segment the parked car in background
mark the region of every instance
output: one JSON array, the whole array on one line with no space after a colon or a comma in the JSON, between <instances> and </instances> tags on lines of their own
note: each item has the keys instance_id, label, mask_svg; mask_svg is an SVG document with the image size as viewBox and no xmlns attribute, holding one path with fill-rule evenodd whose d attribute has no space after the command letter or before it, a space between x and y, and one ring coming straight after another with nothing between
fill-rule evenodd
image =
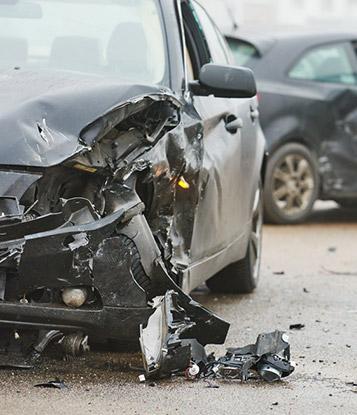
<instances>
[{"instance_id":1,"label":"parked car in background","mask_svg":"<svg viewBox=\"0 0 357 415\"><path fill-rule=\"evenodd\" d=\"M174 289L189 303L185 294L206 281L212 290L236 293L254 291L258 281L261 250L262 206L262 168L265 156L265 141L257 116L256 84L251 69L235 67L225 40L203 8L194 1L156 0L103 2L99 1L64 0L52 2L20 0L0 3L0 335L0 350L6 349L15 328L28 342L27 333L44 347L59 332L63 334L80 333L79 344L88 336L121 341L138 338L139 327L153 311L152 299ZM211 324L210 333L218 338Z\"/></svg>"},{"instance_id":2,"label":"parked car in background","mask_svg":"<svg viewBox=\"0 0 357 415\"><path fill-rule=\"evenodd\" d=\"M229 36L228 40L238 65L244 65L253 69L258 82L261 122L266 136L268 149L270 156L267 166L264 185L266 217L268 221L287 224L300 222L308 217L316 199L331 199L343 206L357 206L357 37L357 33L323 34L306 34L297 34L266 36Z\"/></svg>"}]
</instances>

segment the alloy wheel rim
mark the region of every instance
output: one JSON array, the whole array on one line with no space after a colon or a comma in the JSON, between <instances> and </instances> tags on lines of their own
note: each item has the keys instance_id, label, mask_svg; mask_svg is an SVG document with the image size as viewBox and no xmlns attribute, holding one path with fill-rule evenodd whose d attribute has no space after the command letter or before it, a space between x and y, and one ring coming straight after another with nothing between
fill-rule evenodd
<instances>
[{"instance_id":1,"label":"alloy wheel rim","mask_svg":"<svg viewBox=\"0 0 357 415\"><path fill-rule=\"evenodd\" d=\"M273 186L272 190L273 200L278 209L288 216L292 216L300 214L309 208L314 194L315 182L312 167L303 155L296 154L289 154L282 159L277 165L273 173Z\"/></svg>"},{"instance_id":2,"label":"alloy wheel rim","mask_svg":"<svg viewBox=\"0 0 357 415\"><path fill-rule=\"evenodd\" d=\"M252 223L252 228L250 241L249 248L249 255L251 263L252 270L252 274L255 281L257 281L259 276L260 266L261 262L262 244L263 213L262 196L262 192L259 187L256 194L254 203Z\"/></svg>"}]
</instances>

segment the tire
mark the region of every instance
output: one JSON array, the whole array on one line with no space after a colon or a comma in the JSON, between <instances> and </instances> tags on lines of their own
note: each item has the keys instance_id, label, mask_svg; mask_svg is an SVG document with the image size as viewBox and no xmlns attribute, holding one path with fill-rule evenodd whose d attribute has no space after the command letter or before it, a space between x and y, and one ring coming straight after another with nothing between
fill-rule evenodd
<instances>
[{"instance_id":1,"label":"tire","mask_svg":"<svg viewBox=\"0 0 357 415\"><path fill-rule=\"evenodd\" d=\"M256 194L253 209L251 233L246 254L243 259L232 264L227 267L213 277L208 280L206 284L211 291L217 293L244 294L250 293L254 291L258 284L260 269L262 245L263 206L262 186L260 186Z\"/></svg>"},{"instance_id":2,"label":"tire","mask_svg":"<svg viewBox=\"0 0 357 415\"><path fill-rule=\"evenodd\" d=\"M264 188L264 196L265 218L268 223L283 224L295 224L303 222L310 214L319 195L319 183L318 164L313 154L303 145L296 143L290 143L282 146L268 159Z\"/></svg>"}]
</instances>

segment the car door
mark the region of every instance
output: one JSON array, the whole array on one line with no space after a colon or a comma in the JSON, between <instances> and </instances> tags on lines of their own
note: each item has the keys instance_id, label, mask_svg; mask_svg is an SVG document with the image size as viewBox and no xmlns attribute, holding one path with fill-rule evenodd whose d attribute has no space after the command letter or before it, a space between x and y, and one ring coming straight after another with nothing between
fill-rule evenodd
<instances>
[{"instance_id":1,"label":"car door","mask_svg":"<svg viewBox=\"0 0 357 415\"><path fill-rule=\"evenodd\" d=\"M357 184L355 178L357 174L357 65L356 52L357 44L346 41L320 45L306 52L297 62L289 72L289 77L298 80L308 81L312 88L316 85L323 90L326 98L323 103L324 107L323 115L325 121L321 128L322 141L319 151L320 165L322 176L323 193L329 197L340 198L347 196L357 196ZM314 124L315 115L309 108L306 120L311 120L311 125Z\"/></svg>"},{"instance_id":2,"label":"car door","mask_svg":"<svg viewBox=\"0 0 357 415\"><path fill-rule=\"evenodd\" d=\"M337 124L337 131L335 143L332 153L330 157L334 166L334 169L337 173L337 189L333 189L335 194L342 199L350 197L357 198L357 183L356 179L357 175L357 40L348 44L347 49L350 54L353 71L353 83L349 88L345 88L337 96L335 102L335 108Z\"/></svg>"},{"instance_id":3,"label":"car door","mask_svg":"<svg viewBox=\"0 0 357 415\"><path fill-rule=\"evenodd\" d=\"M195 286L231 262L244 256L246 247L246 239L249 227L252 186L254 179L252 158L257 139L255 125L257 114L256 99L227 99L210 97L193 97L193 104L202 120L204 130L203 137L203 163L200 176L200 200L196 211L190 255L191 267L194 268L196 264L222 254L222 258L214 262L203 272L191 272L190 286ZM231 63L228 49L223 38L203 8L195 2L185 3L184 15L190 72L196 80L199 69L203 64L210 62L226 65ZM225 251L227 255L223 259ZM195 54L194 49L199 52Z\"/></svg>"}]
</instances>

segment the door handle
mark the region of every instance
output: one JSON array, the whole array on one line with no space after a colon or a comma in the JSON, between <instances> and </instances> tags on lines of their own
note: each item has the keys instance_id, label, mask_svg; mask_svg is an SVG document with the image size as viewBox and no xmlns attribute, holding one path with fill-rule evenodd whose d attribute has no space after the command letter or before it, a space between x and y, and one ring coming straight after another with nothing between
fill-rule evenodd
<instances>
[{"instance_id":1,"label":"door handle","mask_svg":"<svg viewBox=\"0 0 357 415\"><path fill-rule=\"evenodd\" d=\"M228 132L232 134L236 134L238 131L238 130L243 128L243 121L242 119L235 116L236 115L230 114L232 115L228 115L225 119L225 127Z\"/></svg>"},{"instance_id":2,"label":"door handle","mask_svg":"<svg viewBox=\"0 0 357 415\"><path fill-rule=\"evenodd\" d=\"M254 122L258 119L260 114L258 109L253 109L255 108L251 107L251 118L252 122Z\"/></svg>"}]
</instances>

